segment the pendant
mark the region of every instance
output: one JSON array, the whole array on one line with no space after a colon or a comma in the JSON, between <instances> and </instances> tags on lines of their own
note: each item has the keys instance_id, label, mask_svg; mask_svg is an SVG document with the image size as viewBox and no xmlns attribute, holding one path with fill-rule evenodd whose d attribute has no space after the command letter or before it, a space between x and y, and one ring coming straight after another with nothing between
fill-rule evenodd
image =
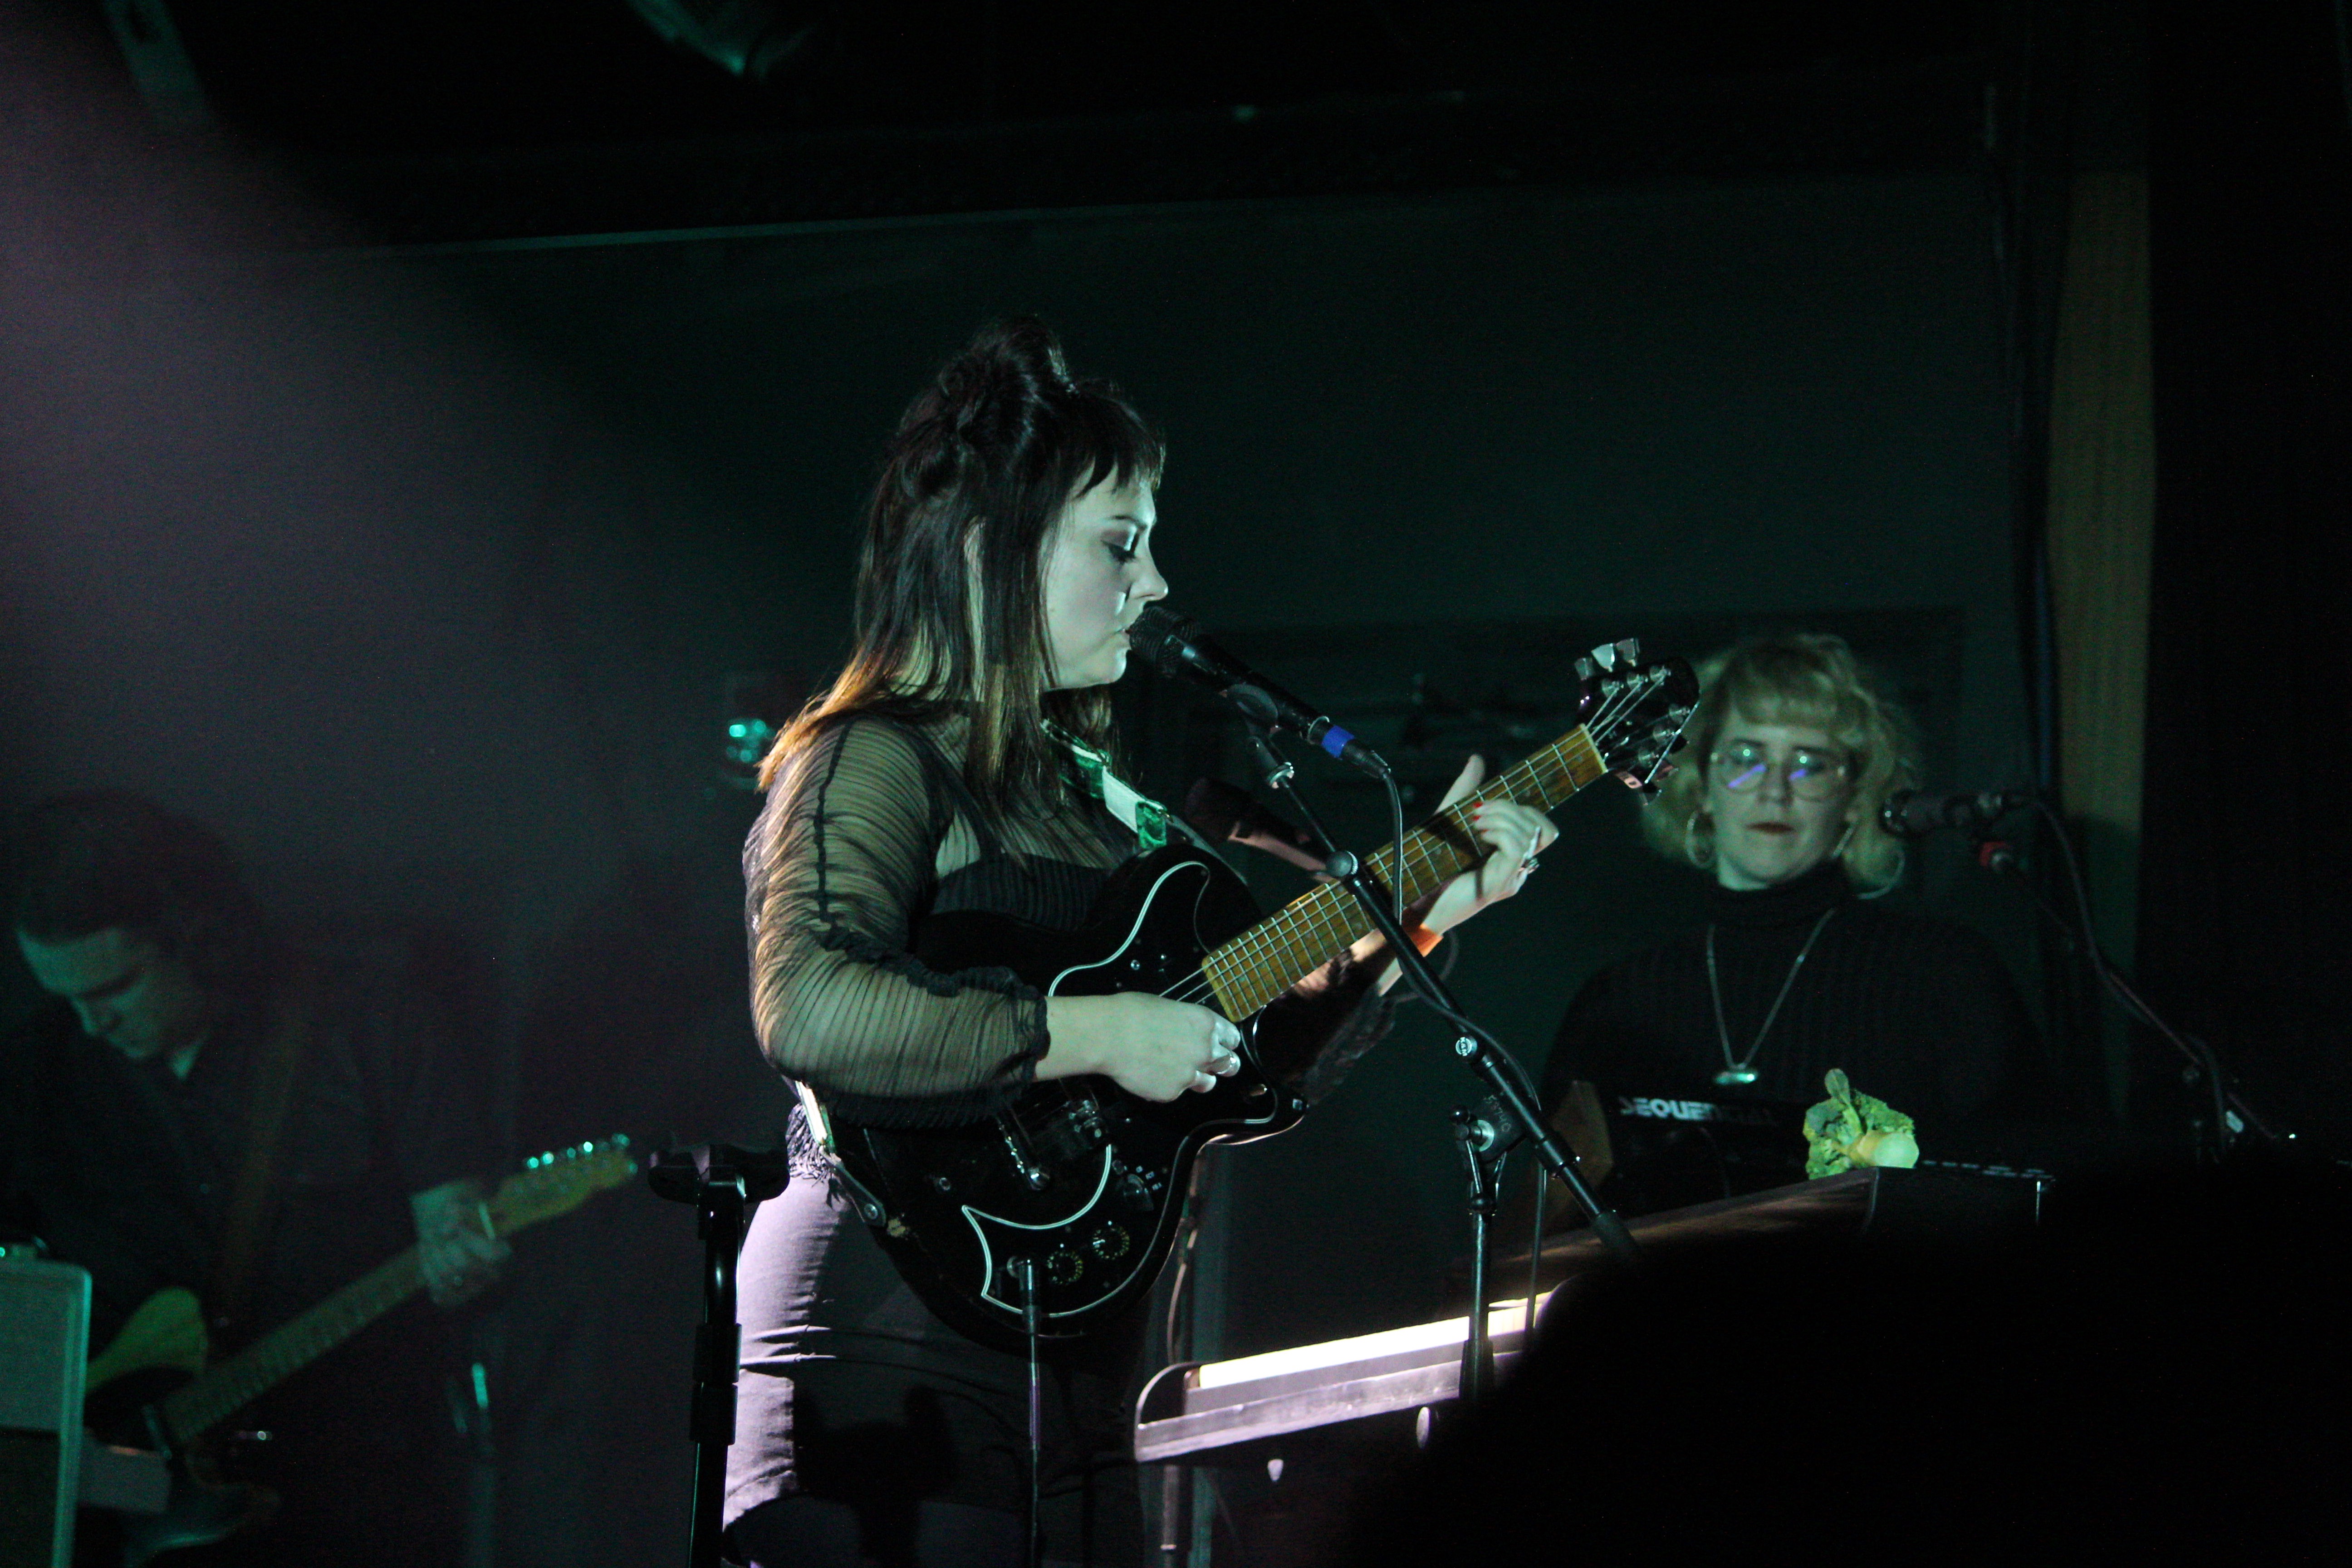
<instances>
[{"instance_id":1,"label":"pendant","mask_svg":"<svg viewBox=\"0 0 2352 1568\"><path fill-rule=\"evenodd\" d=\"M1741 1067L1731 1067L1714 1074L1714 1082L1720 1087L1738 1087L1750 1085L1757 1081L1759 1075L1754 1068Z\"/></svg>"}]
</instances>

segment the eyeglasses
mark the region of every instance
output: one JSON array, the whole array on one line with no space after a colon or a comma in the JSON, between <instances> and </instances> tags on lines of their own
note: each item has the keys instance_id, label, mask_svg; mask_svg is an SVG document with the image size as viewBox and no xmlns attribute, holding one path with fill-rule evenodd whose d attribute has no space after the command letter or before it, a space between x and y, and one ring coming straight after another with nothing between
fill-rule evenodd
<instances>
[{"instance_id":1,"label":"eyeglasses","mask_svg":"<svg viewBox=\"0 0 2352 1568\"><path fill-rule=\"evenodd\" d=\"M1848 758L1837 752L1798 748L1789 752L1781 773L1792 796L1817 801L1833 796L1844 786L1851 765ZM1750 742L1735 742L1717 749L1709 758L1713 781L1728 791L1743 792L1758 788L1774 763L1765 748Z\"/></svg>"}]
</instances>

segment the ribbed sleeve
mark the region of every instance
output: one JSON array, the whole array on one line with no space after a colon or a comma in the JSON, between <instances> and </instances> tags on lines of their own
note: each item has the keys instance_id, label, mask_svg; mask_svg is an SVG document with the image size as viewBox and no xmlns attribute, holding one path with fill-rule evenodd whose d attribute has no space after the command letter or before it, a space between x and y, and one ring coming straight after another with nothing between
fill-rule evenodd
<instances>
[{"instance_id":1,"label":"ribbed sleeve","mask_svg":"<svg viewBox=\"0 0 2352 1568\"><path fill-rule=\"evenodd\" d=\"M953 815L927 768L923 740L891 723L863 720L844 724L811 744L777 781L745 848L753 1018L762 1049L777 1070L822 1092L866 1100L909 1100L960 1096L1026 1080L1047 1043L1043 995L1001 969L945 974L924 966L911 954L910 928L929 899Z\"/></svg>"},{"instance_id":2,"label":"ribbed sleeve","mask_svg":"<svg viewBox=\"0 0 2352 1568\"><path fill-rule=\"evenodd\" d=\"M763 1052L780 1073L815 1089L848 1123L904 1127L955 1125L994 1112L1028 1081L1048 1045L1045 996L1005 967L942 972L921 960L925 920L967 910L1004 915L1049 931L1078 930L1106 878L1135 847L1132 833L1075 789L1058 803L983 827L957 771L961 727L916 731L885 718L851 720L810 744L777 780L744 848L753 1017ZM1391 1007L1372 991L1373 974L1342 954L1267 1006L1256 1039L1271 1072L1310 1100L1320 1099L1387 1030Z\"/></svg>"}]
</instances>

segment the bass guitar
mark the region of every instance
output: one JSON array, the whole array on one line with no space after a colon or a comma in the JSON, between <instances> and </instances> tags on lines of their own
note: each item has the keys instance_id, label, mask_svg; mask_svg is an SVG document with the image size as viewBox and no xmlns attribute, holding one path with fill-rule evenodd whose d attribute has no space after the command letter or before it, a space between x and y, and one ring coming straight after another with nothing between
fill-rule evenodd
<instances>
[{"instance_id":1,"label":"bass guitar","mask_svg":"<svg viewBox=\"0 0 2352 1568\"><path fill-rule=\"evenodd\" d=\"M136 1568L166 1552L214 1542L265 1519L276 1504L267 1489L221 1481L205 1447L205 1438L235 1414L425 1289L418 1249L411 1247L218 1363L208 1366L204 1313L194 1292L169 1287L144 1300L88 1370L85 1411L98 1429L127 1430L172 1458L173 1468L170 1502L161 1515L123 1517L122 1563ZM507 1236L571 1212L594 1194L627 1182L637 1167L625 1135L537 1155L504 1182L486 1205L493 1234ZM143 1399L149 1385L173 1373L194 1375L161 1398Z\"/></svg>"},{"instance_id":2,"label":"bass guitar","mask_svg":"<svg viewBox=\"0 0 2352 1568\"><path fill-rule=\"evenodd\" d=\"M1252 1141L1292 1127L1306 1108L1260 1061L1255 1030L1260 1010L1364 934L1353 897L1336 885L1322 885L1262 921L1239 879L1213 856L1173 843L1126 864L1108 883L1082 929L1054 932L996 915L950 914L927 921L916 956L940 972L1003 965L1048 995L1144 990L1210 1006L1242 1026L1241 1071L1208 1090L1154 1104L1098 1078L1034 1084L994 1117L959 1128L911 1131L836 1123L805 1086L802 1100L849 1194L911 1288L936 1314L981 1342L1013 1348L1034 1331L1046 1339L1077 1338L1148 1293L1175 1238L1193 1159L1210 1142ZM1604 775L1646 789L1664 770L1698 695L1695 677L1679 658L1644 664L1630 640L1582 659L1578 727L1477 792L1547 810ZM1368 864L1372 879L1415 902L1484 858L1465 801L1431 819Z\"/></svg>"}]
</instances>

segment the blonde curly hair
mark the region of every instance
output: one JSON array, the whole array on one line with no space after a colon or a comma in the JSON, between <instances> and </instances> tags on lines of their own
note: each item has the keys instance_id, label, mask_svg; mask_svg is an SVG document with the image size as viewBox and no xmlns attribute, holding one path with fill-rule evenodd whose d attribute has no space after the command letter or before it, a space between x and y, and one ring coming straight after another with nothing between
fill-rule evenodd
<instances>
[{"instance_id":1,"label":"blonde curly hair","mask_svg":"<svg viewBox=\"0 0 2352 1568\"><path fill-rule=\"evenodd\" d=\"M1756 722L1812 725L1825 731L1852 754L1853 826L1834 853L1853 885L1868 892L1893 886L1903 871L1903 846L1879 825L1880 808L1894 791L1915 786L1918 770L1916 728L1841 637L1829 634L1798 633L1749 639L1711 657L1697 668L1703 694L1685 732L1690 744L1641 818L1644 838L1663 856L1704 869L1714 865L1715 837L1705 803L1708 760L1729 716L1736 711Z\"/></svg>"}]
</instances>

